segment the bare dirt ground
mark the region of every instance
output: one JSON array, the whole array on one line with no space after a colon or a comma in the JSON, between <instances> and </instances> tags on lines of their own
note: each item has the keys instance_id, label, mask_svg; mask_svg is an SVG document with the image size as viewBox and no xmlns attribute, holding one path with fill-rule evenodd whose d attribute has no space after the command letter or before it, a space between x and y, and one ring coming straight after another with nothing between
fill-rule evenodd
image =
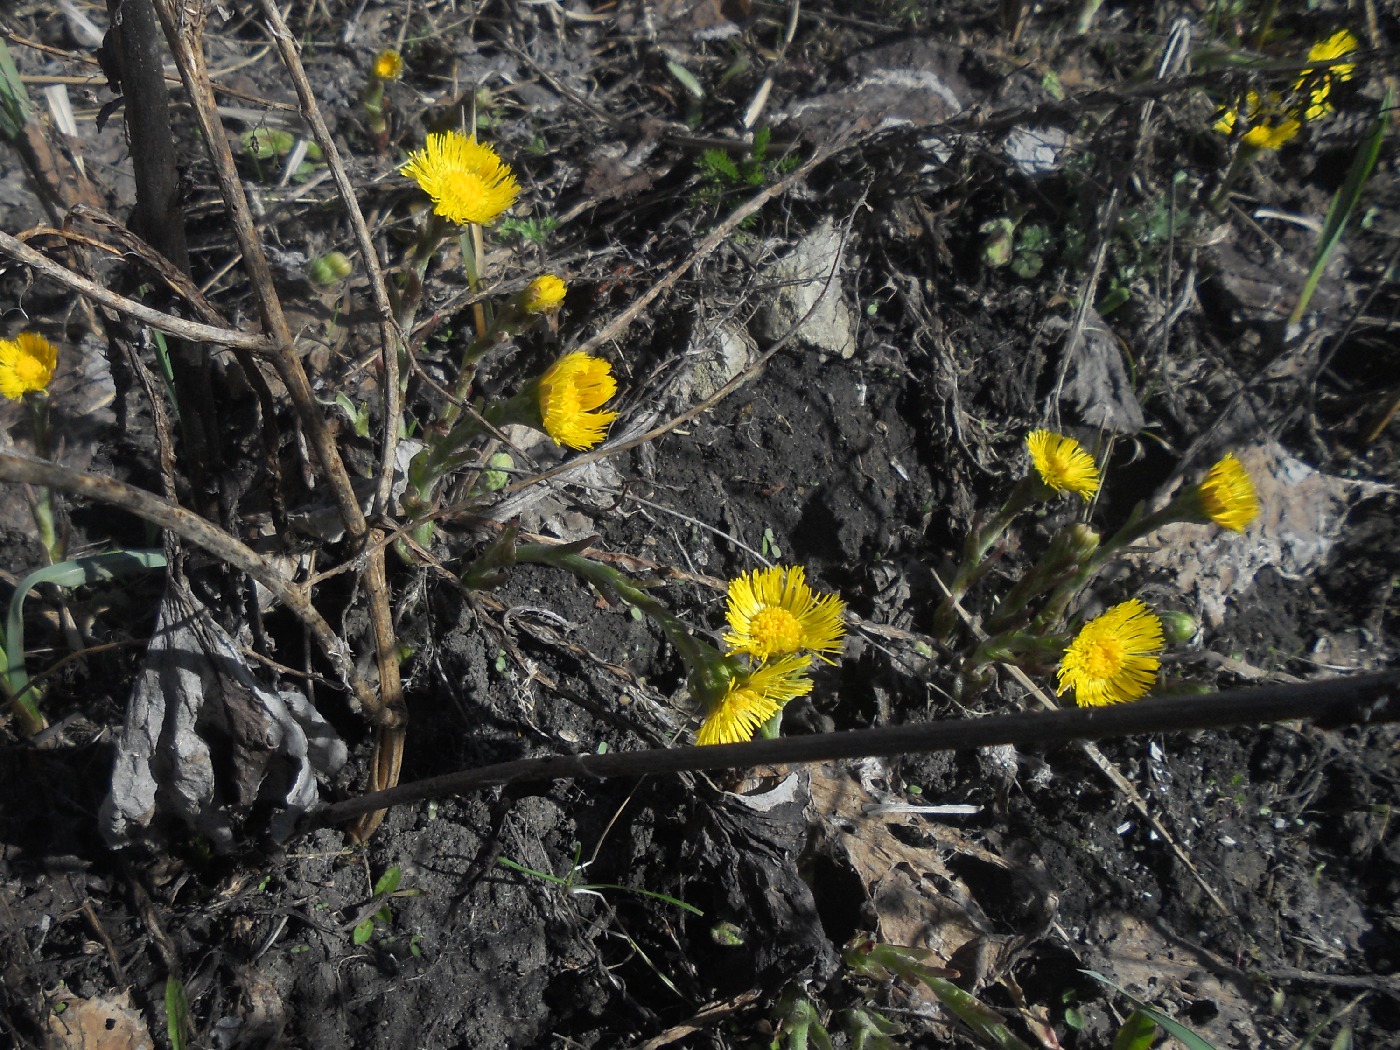
<instances>
[{"instance_id":1,"label":"bare dirt ground","mask_svg":"<svg viewBox=\"0 0 1400 1050\"><path fill-rule=\"evenodd\" d=\"M1069 4L689 0L414 2L314 0L283 11L383 262L396 275L412 246L422 195L397 170L430 130L476 126L521 178L511 217L487 232L483 290L502 298L545 269L570 281L563 314L494 350L472 393L491 398L600 334L620 385L610 453L544 484L522 484L565 458L547 442L516 448L508 491L476 495L417 555L386 558L407 715L403 781L531 755L619 752L688 742L696 724L680 659L655 625L554 568L521 564L485 591L459 581L505 521L614 556L699 632L719 635L724 581L769 561L801 565L865 624L783 720L790 735L1036 708L1030 686L1054 694L1053 663L958 697L955 653L928 642L935 605L969 527L997 507L1026 469L1024 435L1043 425L1075 434L1100 457L1106 484L1094 506L1057 501L1007 535L985 588L1015 579L1074 514L1109 528L1235 450L1254 476L1264 512L1238 537L1185 525L1144 545L1081 597L1081 618L1132 595L1197 617L1201 631L1165 658L1164 682L1223 690L1396 667L1400 421L1381 424L1399 391L1400 181L1390 138L1301 325L1288 326L1328 209L1386 96L1400 26L1393 4L1282 4L1257 51L1258 10L1237 3ZM39 590L26 602L25 643L50 729L37 741L0 727L0 1038L17 1047L798 1047L802 1001L843 1046L988 1046L921 984L858 973L842 952L869 941L922 949L1031 1047L1109 1047L1132 1004L1083 974L1095 970L1225 1047L1400 1046L1400 842L1391 821L1399 771L1395 728L1288 725L1113 740L1100 749L1034 747L714 775L519 785L395 808L365 845L327 827L273 842L279 810L248 776L232 714L205 715L215 796L184 820L172 800L184 757L159 751L162 780L149 827L111 823L112 771L163 597L159 572L71 591ZM217 104L314 393L353 472L372 475L382 423L378 322L352 229L323 160L288 156L306 130L258 3L213 4L204 38ZM87 247L45 232L27 242L69 266L81 250L100 284L179 313L115 233L136 202L127 116L94 58L109 12L81 2L10 5L0 27L34 105L40 157L0 151L0 231L70 223ZM61 348L50 411L60 463L162 492L154 337L14 262L0 272L6 336L37 329ZM276 520L329 505L276 376L269 416L235 360L220 351L213 384L219 421L204 483L181 468L181 500L307 575L356 559L343 536ZM349 759L303 786L326 801L362 791L376 743L298 621L195 555L186 566L194 591L263 685L310 697ZM171 81L179 196L193 280L230 326L256 332L259 310L184 88ZM1353 73L1295 139L1245 165L1213 207L1238 145L1212 125L1246 90L1287 92L1310 45L1345 27L1360 40ZM431 270L411 345L408 410L421 426L473 329L472 296L455 243ZM64 496L70 552L161 546L150 527L124 511ZM354 571L323 579L313 598L374 678L369 613ZM21 487L7 485L0 516L4 576L12 584L45 561ZM360 102L368 68L386 46L403 53L405 76L385 85L390 126L376 141ZM351 256L356 272L327 290L306 278L310 261L334 249ZM3 402L7 452L33 450L24 411ZM271 480L259 426L276 422L281 481ZM284 131L288 149L250 157L247 135ZM271 744L270 783L292 762ZM891 1033L855 1030L878 1011Z\"/></svg>"}]
</instances>

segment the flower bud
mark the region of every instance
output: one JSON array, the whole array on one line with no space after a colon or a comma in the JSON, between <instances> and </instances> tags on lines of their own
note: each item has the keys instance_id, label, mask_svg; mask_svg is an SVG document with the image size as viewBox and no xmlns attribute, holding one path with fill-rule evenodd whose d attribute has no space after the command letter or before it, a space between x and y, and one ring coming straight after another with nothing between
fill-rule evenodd
<instances>
[{"instance_id":1,"label":"flower bud","mask_svg":"<svg viewBox=\"0 0 1400 1050\"><path fill-rule=\"evenodd\" d=\"M1162 623L1163 633L1167 644L1181 645L1189 643L1196 636L1200 629L1199 621L1188 613L1181 611L1167 611L1158 614Z\"/></svg>"},{"instance_id":2,"label":"flower bud","mask_svg":"<svg viewBox=\"0 0 1400 1050\"><path fill-rule=\"evenodd\" d=\"M348 277L353 271L353 264L343 252L334 251L321 256L313 261L308 268L307 275L312 282L323 287L328 287Z\"/></svg>"}]
</instances>

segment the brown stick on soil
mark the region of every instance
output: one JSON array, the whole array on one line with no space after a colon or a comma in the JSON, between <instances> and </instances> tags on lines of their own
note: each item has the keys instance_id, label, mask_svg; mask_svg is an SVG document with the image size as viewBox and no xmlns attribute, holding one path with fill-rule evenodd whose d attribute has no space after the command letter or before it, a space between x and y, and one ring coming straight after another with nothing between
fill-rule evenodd
<instances>
[{"instance_id":1,"label":"brown stick on soil","mask_svg":"<svg viewBox=\"0 0 1400 1050\"><path fill-rule=\"evenodd\" d=\"M272 358L334 495L347 531L354 543L363 547L370 531L324 415L315 399L292 337L215 102L203 50L204 5L181 4L178 0L155 0L161 23L207 147L272 347ZM393 786L401 760L405 714L393 625L383 564L384 549L376 545L369 550L367 569L363 576L379 669L379 692L366 707L366 712L380 729L376 758L371 770L371 789ZM374 829L372 818L362 829L365 836Z\"/></svg>"},{"instance_id":2,"label":"brown stick on soil","mask_svg":"<svg viewBox=\"0 0 1400 1050\"><path fill-rule=\"evenodd\" d=\"M275 2L260 0L265 19L296 90L303 115L321 149L357 239L372 296L380 321L383 404L383 425L375 507L382 513L389 509L402 411L399 371L400 354L406 349L406 337L397 325L373 239L359 207L354 188L301 63L293 37ZM370 790L379 790L397 785L403 756L404 738L401 686L399 679L396 641L387 608L386 551L384 530L374 528L367 537L366 589L370 596L372 625L381 677L381 694L386 710L399 716L379 728L370 775ZM383 819L383 813L370 814L355 831L357 839L366 839ZM384 615L374 615L379 595L385 596Z\"/></svg>"},{"instance_id":3,"label":"brown stick on soil","mask_svg":"<svg viewBox=\"0 0 1400 1050\"><path fill-rule=\"evenodd\" d=\"M148 325L161 332L203 343L241 348L265 355L271 355L272 345L265 336L190 321L164 313L113 292L57 263L7 233L0 231L0 252L94 302Z\"/></svg>"},{"instance_id":4,"label":"brown stick on soil","mask_svg":"<svg viewBox=\"0 0 1400 1050\"><path fill-rule=\"evenodd\" d=\"M111 479L90 475L44 461L0 453L0 481L34 484L69 492L121 508L170 531L242 571L267 588L305 624L347 688L367 713L372 710L378 699L358 671L348 646L338 637L310 601L304 590L286 579L267 559L198 515L143 490Z\"/></svg>"},{"instance_id":5,"label":"brown stick on soil","mask_svg":"<svg viewBox=\"0 0 1400 1050\"><path fill-rule=\"evenodd\" d=\"M1075 741L1175 731L1260 725L1284 721L1310 721L1326 726L1400 721L1400 670L1358 676L1189 697L1161 697L1113 707L1005 715L731 744L618 753L551 756L513 761L421 780L390 790L338 803L315 812L310 819L321 825L349 820L366 811L507 784L552 780L601 779L791 764L951 750L968 750L1006 744L1038 747Z\"/></svg>"}]
</instances>

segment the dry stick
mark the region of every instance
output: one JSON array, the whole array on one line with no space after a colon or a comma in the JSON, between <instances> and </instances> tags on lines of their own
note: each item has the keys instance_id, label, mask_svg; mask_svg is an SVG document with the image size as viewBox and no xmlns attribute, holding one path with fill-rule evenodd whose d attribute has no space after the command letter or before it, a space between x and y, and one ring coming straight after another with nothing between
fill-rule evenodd
<instances>
[{"instance_id":1,"label":"dry stick","mask_svg":"<svg viewBox=\"0 0 1400 1050\"><path fill-rule=\"evenodd\" d=\"M404 335L397 326L373 238L359 205L354 188L334 140L324 119L299 57L294 40L276 4L269 0L259 0L277 48L292 80L301 105L301 113L323 153L323 157L343 203L362 256L373 301L379 315L385 392L383 449L381 455L381 472L376 500L380 508L388 508L392 485L401 413L399 382L399 354L405 345Z\"/></svg>"},{"instance_id":2,"label":"dry stick","mask_svg":"<svg viewBox=\"0 0 1400 1050\"><path fill-rule=\"evenodd\" d=\"M228 141L214 103L203 50L203 26L207 13L201 4L182 4L177 0L156 0L158 14L211 160L220 189L271 344L270 354L334 494L348 533L357 540L367 531L365 521L337 448L294 347L294 339L287 322Z\"/></svg>"},{"instance_id":3,"label":"dry stick","mask_svg":"<svg viewBox=\"0 0 1400 1050\"><path fill-rule=\"evenodd\" d=\"M156 0L158 13L211 158L225 203L273 346L272 358L334 494L347 531L353 542L362 546L368 537L368 527L325 417L317 404L295 346L224 130L219 120L203 52L203 28L207 12L201 5L181 5L178 0ZM371 774L374 789L395 783L401 759L405 714L382 549L376 546L369 554L363 580L375 639L380 691L366 706L366 713L380 729ZM363 835L369 834L378 821L368 818Z\"/></svg>"},{"instance_id":4,"label":"dry stick","mask_svg":"<svg viewBox=\"0 0 1400 1050\"><path fill-rule=\"evenodd\" d=\"M89 299L116 312L133 318L161 332L194 341L236 347L267 355L272 354L273 346L265 336L189 321L157 310L111 291L55 262L7 233L0 231L0 252Z\"/></svg>"},{"instance_id":5,"label":"dry stick","mask_svg":"<svg viewBox=\"0 0 1400 1050\"><path fill-rule=\"evenodd\" d=\"M395 320L373 239L359 206L353 186L299 58L295 42L275 2L259 0L269 30L297 92L302 114L318 142L356 236L380 323L384 399L382 447L375 505L380 513L389 512L402 410L399 374L400 353L406 349L406 339ZM370 791L397 785L402 763L405 735L402 719L403 704L396 640L388 604L385 531L373 528L367 535L365 582L380 673L381 697L385 710L396 716L379 728L371 768ZM356 838L367 839L382 819L382 814L371 814L357 830Z\"/></svg>"},{"instance_id":6,"label":"dry stick","mask_svg":"<svg viewBox=\"0 0 1400 1050\"><path fill-rule=\"evenodd\" d=\"M269 560L198 515L143 490L111 479L94 476L44 461L0 453L0 481L35 484L65 491L122 508L167 530L247 574L270 591L306 625L357 702L369 712L377 702L376 695L357 670L349 649L315 608L304 590L287 580Z\"/></svg>"},{"instance_id":7,"label":"dry stick","mask_svg":"<svg viewBox=\"0 0 1400 1050\"><path fill-rule=\"evenodd\" d=\"M1393 670L1354 677L1243 690L1204 696L1152 698L1113 707L993 716L742 743L618 753L553 756L512 761L426 779L332 805L313 813L309 819L318 824L343 822L369 810L514 783L580 779L600 779L746 768L774 764L805 764L870 757L893 757L909 753L974 749L1000 745L1045 746L1081 740L1292 721L1311 721L1327 726L1400 721L1400 671Z\"/></svg>"}]
</instances>

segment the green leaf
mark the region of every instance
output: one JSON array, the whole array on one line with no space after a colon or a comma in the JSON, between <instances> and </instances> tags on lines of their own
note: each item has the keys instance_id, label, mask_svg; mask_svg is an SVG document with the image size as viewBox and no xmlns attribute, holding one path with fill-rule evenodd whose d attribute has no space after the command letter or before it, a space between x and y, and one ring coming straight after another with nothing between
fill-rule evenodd
<instances>
[{"instance_id":1,"label":"green leaf","mask_svg":"<svg viewBox=\"0 0 1400 1050\"><path fill-rule=\"evenodd\" d=\"M727 151L720 149L710 149L704 151L701 155L702 166L713 175L731 182L738 182L740 178L739 171L734 161Z\"/></svg>"},{"instance_id":2,"label":"green leaf","mask_svg":"<svg viewBox=\"0 0 1400 1050\"><path fill-rule=\"evenodd\" d=\"M4 40L0 38L0 134L10 140L16 139L22 134L24 126L28 122L31 105L27 92Z\"/></svg>"},{"instance_id":3,"label":"green leaf","mask_svg":"<svg viewBox=\"0 0 1400 1050\"><path fill-rule=\"evenodd\" d=\"M374 896L382 896L392 894L398 889L402 876L402 869L396 865L386 869L374 886Z\"/></svg>"},{"instance_id":4,"label":"green leaf","mask_svg":"<svg viewBox=\"0 0 1400 1050\"><path fill-rule=\"evenodd\" d=\"M671 74L694 99L703 100L705 96L705 90L696 77L686 68L673 60L667 60L666 65Z\"/></svg>"},{"instance_id":5,"label":"green leaf","mask_svg":"<svg viewBox=\"0 0 1400 1050\"><path fill-rule=\"evenodd\" d=\"M1346 181L1336 193L1329 209L1310 270L1298 300L1288 319L1288 326L1296 325L1301 319L1358 202L1363 189L1375 167L1389 123L1394 94L1388 90L1368 136L1354 160Z\"/></svg>"},{"instance_id":6,"label":"green leaf","mask_svg":"<svg viewBox=\"0 0 1400 1050\"><path fill-rule=\"evenodd\" d=\"M1014 1035L1007 1027L1002 1017L971 994L941 977L923 981L939 1001L969 1027L978 1038L1001 1050L1030 1050L1027 1044Z\"/></svg>"},{"instance_id":7,"label":"green leaf","mask_svg":"<svg viewBox=\"0 0 1400 1050\"><path fill-rule=\"evenodd\" d=\"M1115 1036L1111 1050L1150 1050L1158 1032L1158 1027L1152 1019L1141 1011L1135 1011L1128 1018Z\"/></svg>"},{"instance_id":8,"label":"green leaf","mask_svg":"<svg viewBox=\"0 0 1400 1050\"><path fill-rule=\"evenodd\" d=\"M752 144L752 157L761 164L765 161L769 144L771 140L772 130L768 125L755 131Z\"/></svg>"},{"instance_id":9,"label":"green leaf","mask_svg":"<svg viewBox=\"0 0 1400 1050\"><path fill-rule=\"evenodd\" d=\"M1218 1050L1211 1043L1174 1019L1134 996L1106 977L1092 970L1085 969L1080 971L1107 987L1113 989L1133 1003L1136 1008L1177 1040L1188 1050Z\"/></svg>"},{"instance_id":10,"label":"green leaf","mask_svg":"<svg viewBox=\"0 0 1400 1050\"><path fill-rule=\"evenodd\" d=\"M363 945L369 941L373 934L374 928L374 922L373 918L366 918L355 926L352 935L352 941L354 945L359 946Z\"/></svg>"},{"instance_id":11,"label":"green leaf","mask_svg":"<svg viewBox=\"0 0 1400 1050\"><path fill-rule=\"evenodd\" d=\"M167 563L163 552L158 550L135 550L131 551L115 551L67 561L37 570L20 581L10 600L4 631L6 669L5 684L12 697L24 691L29 684L24 650L23 604L29 591L40 584L48 583L67 588L116 579L123 576L164 567Z\"/></svg>"},{"instance_id":12,"label":"green leaf","mask_svg":"<svg viewBox=\"0 0 1400 1050\"><path fill-rule=\"evenodd\" d=\"M174 1050L183 1050L186 1046L186 1033L189 1027L188 1001L182 982L171 974L167 979L165 990L165 1008L168 1038Z\"/></svg>"}]
</instances>

